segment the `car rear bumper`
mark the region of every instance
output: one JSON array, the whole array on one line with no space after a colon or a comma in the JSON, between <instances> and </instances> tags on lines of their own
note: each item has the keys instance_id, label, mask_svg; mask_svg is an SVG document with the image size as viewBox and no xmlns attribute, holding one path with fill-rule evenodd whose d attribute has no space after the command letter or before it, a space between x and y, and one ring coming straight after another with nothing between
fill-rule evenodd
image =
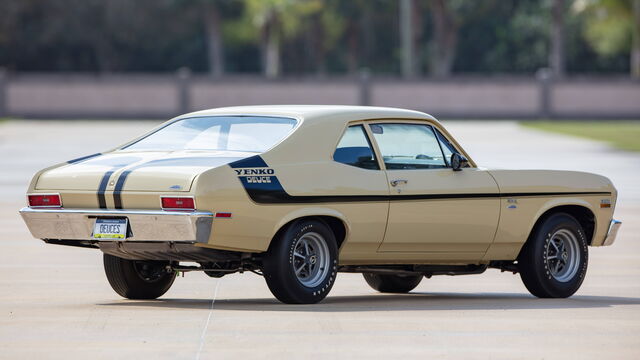
<instances>
[{"instance_id":1,"label":"car rear bumper","mask_svg":"<svg viewBox=\"0 0 640 360\"><path fill-rule=\"evenodd\" d=\"M26 207L20 210L21 215L34 238L45 239L84 240L99 241L92 238L93 226L97 217L127 218L130 229L130 235L123 241L154 241L191 242L204 243L208 242L211 231L213 214L209 212L198 211L188 212L153 210L117 210L95 209L55 209L47 208L37 209Z\"/></svg>"},{"instance_id":2,"label":"car rear bumper","mask_svg":"<svg viewBox=\"0 0 640 360\"><path fill-rule=\"evenodd\" d=\"M618 231L622 223L623 222L613 219L612 219L606 236L602 244L602 246L608 246L613 244L614 243L617 236Z\"/></svg>"}]
</instances>

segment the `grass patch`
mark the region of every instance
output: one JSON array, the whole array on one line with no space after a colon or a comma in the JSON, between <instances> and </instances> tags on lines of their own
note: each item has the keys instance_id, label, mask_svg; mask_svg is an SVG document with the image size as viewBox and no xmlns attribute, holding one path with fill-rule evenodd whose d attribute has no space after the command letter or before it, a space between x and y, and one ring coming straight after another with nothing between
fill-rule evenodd
<instances>
[{"instance_id":1,"label":"grass patch","mask_svg":"<svg viewBox=\"0 0 640 360\"><path fill-rule=\"evenodd\" d=\"M524 122L520 124L524 126L535 129L580 137L606 142L615 147L623 150L636 151L640 151L640 121L555 121L551 122L547 121L541 122Z\"/></svg>"}]
</instances>

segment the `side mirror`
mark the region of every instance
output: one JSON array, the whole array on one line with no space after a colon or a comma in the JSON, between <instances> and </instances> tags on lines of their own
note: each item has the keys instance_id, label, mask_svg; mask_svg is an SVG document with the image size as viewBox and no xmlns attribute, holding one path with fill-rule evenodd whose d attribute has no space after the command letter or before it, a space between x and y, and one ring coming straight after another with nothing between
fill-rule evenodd
<instances>
[{"instance_id":1,"label":"side mirror","mask_svg":"<svg viewBox=\"0 0 640 360\"><path fill-rule=\"evenodd\" d=\"M451 166L453 171L461 171L462 168L467 167L468 167L468 159L462 155L458 153L453 153L450 160Z\"/></svg>"}]
</instances>

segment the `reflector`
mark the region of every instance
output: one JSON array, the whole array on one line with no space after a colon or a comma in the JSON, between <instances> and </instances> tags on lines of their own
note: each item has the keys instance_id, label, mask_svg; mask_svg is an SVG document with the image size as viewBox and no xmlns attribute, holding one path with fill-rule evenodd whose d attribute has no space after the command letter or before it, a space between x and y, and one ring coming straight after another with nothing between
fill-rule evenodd
<instances>
[{"instance_id":1,"label":"reflector","mask_svg":"<svg viewBox=\"0 0 640 360\"><path fill-rule=\"evenodd\" d=\"M40 194L38 195L28 195L29 207L61 207L61 200L59 194Z\"/></svg>"},{"instance_id":2,"label":"reflector","mask_svg":"<svg viewBox=\"0 0 640 360\"><path fill-rule=\"evenodd\" d=\"M188 197L161 197L162 206L163 210L195 210L194 198Z\"/></svg>"}]
</instances>

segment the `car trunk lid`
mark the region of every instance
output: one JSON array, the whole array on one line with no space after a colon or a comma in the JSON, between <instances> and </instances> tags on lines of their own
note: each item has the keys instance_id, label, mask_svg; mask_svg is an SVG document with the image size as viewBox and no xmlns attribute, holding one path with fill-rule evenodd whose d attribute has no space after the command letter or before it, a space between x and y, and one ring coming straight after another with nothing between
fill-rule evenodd
<instances>
[{"instance_id":1,"label":"car trunk lid","mask_svg":"<svg viewBox=\"0 0 640 360\"><path fill-rule=\"evenodd\" d=\"M42 190L49 190L144 191L189 191L194 178L203 171L254 155L250 153L226 152L212 151L208 152L179 151L175 152L114 152L67 164L46 171L39 176L35 189Z\"/></svg>"}]
</instances>

